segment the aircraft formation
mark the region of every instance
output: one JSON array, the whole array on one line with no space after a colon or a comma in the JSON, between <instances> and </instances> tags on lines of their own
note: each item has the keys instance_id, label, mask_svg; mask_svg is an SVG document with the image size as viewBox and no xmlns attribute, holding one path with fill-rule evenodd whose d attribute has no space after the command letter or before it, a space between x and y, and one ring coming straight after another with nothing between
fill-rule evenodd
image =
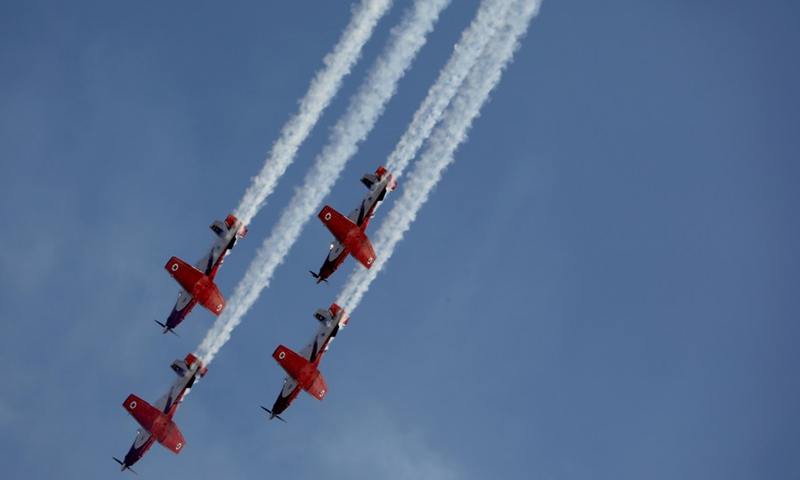
<instances>
[{"instance_id":1,"label":"aircraft formation","mask_svg":"<svg viewBox=\"0 0 800 480\"><path fill-rule=\"evenodd\" d=\"M166 321L156 320L164 334L175 331L198 302L218 317L197 352L171 364L178 377L165 395L152 405L132 394L122 405L142 426L123 461L115 458L123 470L130 470L156 441L177 454L185 447L185 441L172 417L189 389L207 373L207 366L267 282L307 220L313 215L360 141L366 138L422 46L449 0L419 0L406 10L398 26L392 29L386 48L376 60L332 131L329 142L314 162L303 186L279 219L275 234L264 241L265 246L252 262L243 283L246 296L234 291L234 314L222 314L227 304L215 282L220 265L239 239L245 238L248 224L294 159L294 153L310 132L352 68L380 18L391 8L391 0L364 0L353 9L351 22L311 83L307 94L299 102L299 112L288 121L263 167L246 192L236 212L211 226L217 237L209 252L193 266L173 256L165 265L166 270L182 286L176 302ZM386 163L395 174L382 167L361 179L369 190L357 208L346 216L327 205L316 215L334 237L320 270L311 272L317 283L327 282L350 254L367 269L352 277L339 301L352 313L374 277L414 219L459 147L520 45L531 19L538 13L540 0L482 0L473 21L467 26ZM334 301L329 308L315 311L319 326L312 340L298 353L280 344L271 355L286 372L283 386L271 408L263 407L271 419L280 418L302 390L321 401L329 390L320 370L320 362L336 335L349 321L349 313ZM375 237L380 259L365 231L378 206L397 185L393 175L399 178L413 160L417 161L401 196Z\"/></svg>"},{"instance_id":2,"label":"aircraft formation","mask_svg":"<svg viewBox=\"0 0 800 480\"><path fill-rule=\"evenodd\" d=\"M205 376L207 369L202 359L191 353L182 360L175 360L170 367L178 376L168 391L152 405L131 393L121 405L140 425L133 443L122 461L113 457L123 471L128 470L136 473L132 468L156 442L178 455L185 445L185 441L173 418L182 400L198 379ZM193 266L174 256L166 263L165 268L181 287L176 303L165 322L154 320L164 331L178 335L175 331L198 303L215 315L220 315L226 307L226 302L215 282L216 275L225 257L239 240L247 235L247 226L231 213L224 222L217 220L209 227L218 236L208 252ZM360 181L369 189L360 204L346 217L328 205L319 212L318 217L334 236L329 253L318 273L311 272L318 284L329 279L350 254L368 270L377 257L365 231L379 203L385 199L386 193L394 190L398 184L391 174L381 165L374 174L365 174ZM271 409L262 406L271 419L276 418L285 421L280 415L285 411L302 389L321 402L328 390L324 379L318 368L321 359L339 330L347 324L350 316L334 302L327 310L319 309L313 316L321 323L312 340L298 353L283 345L278 346L272 356L287 373L283 386Z\"/></svg>"}]
</instances>

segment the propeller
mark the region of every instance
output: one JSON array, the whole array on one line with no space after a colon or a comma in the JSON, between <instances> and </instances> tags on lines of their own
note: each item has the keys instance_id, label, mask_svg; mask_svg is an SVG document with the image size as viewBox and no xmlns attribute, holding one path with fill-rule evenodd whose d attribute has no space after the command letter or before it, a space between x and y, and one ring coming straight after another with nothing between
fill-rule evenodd
<instances>
[{"instance_id":1,"label":"propeller","mask_svg":"<svg viewBox=\"0 0 800 480\"><path fill-rule=\"evenodd\" d=\"M123 471L127 469L133 473L138 475L138 473L134 471L131 467L125 464L125 463L114 457L112 457L116 462L122 466L121 471Z\"/></svg>"},{"instance_id":2,"label":"propeller","mask_svg":"<svg viewBox=\"0 0 800 480\"><path fill-rule=\"evenodd\" d=\"M280 415L275 414L264 406L261 406L261 408L270 414L270 419L275 418L276 418L285 423L287 422L279 416Z\"/></svg>"},{"instance_id":3,"label":"propeller","mask_svg":"<svg viewBox=\"0 0 800 480\"><path fill-rule=\"evenodd\" d=\"M163 323L158 321L159 320L154 320L157 324L164 328L164 332L162 333L167 333L167 331L177 336L179 336L173 329L168 327Z\"/></svg>"},{"instance_id":4,"label":"propeller","mask_svg":"<svg viewBox=\"0 0 800 480\"><path fill-rule=\"evenodd\" d=\"M329 285L329 284L326 278L320 277L320 275L310 270L309 269L309 273L316 279L317 279L317 284L323 282L327 285Z\"/></svg>"}]
</instances>

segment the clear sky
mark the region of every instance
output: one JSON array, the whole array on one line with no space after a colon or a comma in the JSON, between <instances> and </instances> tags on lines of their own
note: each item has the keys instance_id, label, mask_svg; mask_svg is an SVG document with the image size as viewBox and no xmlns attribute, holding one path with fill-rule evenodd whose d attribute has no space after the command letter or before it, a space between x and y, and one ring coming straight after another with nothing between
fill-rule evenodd
<instances>
[{"instance_id":1,"label":"clear sky","mask_svg":"<svg viewBox=\"0 0 800 480\"><path fill-rule=\"evenodd\" d=\"M268 422L259 405L272 405L285 374L269 356L279 343L299 351L318 327L312 313L332 303L356 263L350 258L326 288L307 274L322 265L331 236L317 220L310 222L272 281L174 417L188 443L179 457L156 445L135 468L145 478L518 479L787 479L800 477L800 402L799 181L800 106L800 6L792 2L545 0L507 72L426 206L321 364L330 392L320 404L303 393L284 415L288 423ZM214 240L208 225L233 211L351 16L350 2L185 2L15 1L0 2L0 198L6 229L0 240L0 464L6 478L107 478L121 474L110 456L124 456L139 427L120 405L130 392L154 402L174 380L169 363L195 349L215 317L198 307L178 330L180 337L162 334L153 320L167 317L179 288L162 267L173 254L194 263ZM478 0L453 0L390 103L325 202L348 213L365 193L359 178L386 160L478 7ZM223 295L229 296L320 150L409 2L398 0L365 48L363 56L279 185L216 277Z\"/></svg>"}]
</instances>

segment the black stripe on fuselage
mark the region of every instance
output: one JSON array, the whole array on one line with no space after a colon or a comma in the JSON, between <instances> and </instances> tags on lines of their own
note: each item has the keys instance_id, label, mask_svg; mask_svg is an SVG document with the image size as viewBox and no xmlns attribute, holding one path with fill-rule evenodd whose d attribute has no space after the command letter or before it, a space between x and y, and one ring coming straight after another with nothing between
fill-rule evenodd
<instances>
[{"instance_id":1,"label":"black stripe on fuselage","mask_svg":"<svg viewBox=\"0 0 800 480\"><path fill-rule=\"evenodd\" d=\"M366 216L366 209L365 207L366 201L362 201L361 206L360 204L359 214L357 222L356 221L357 226L361 226Z\"/></svg>"}]
</instances>

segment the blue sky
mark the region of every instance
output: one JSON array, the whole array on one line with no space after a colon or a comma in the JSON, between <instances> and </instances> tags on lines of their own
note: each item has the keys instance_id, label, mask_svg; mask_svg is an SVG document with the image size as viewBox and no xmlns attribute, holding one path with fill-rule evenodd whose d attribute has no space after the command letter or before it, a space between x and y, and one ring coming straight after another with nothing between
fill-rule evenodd
<instances>
[{"instance_id":1,"label":"blue sky","mask_svg":"<svg viewBox=\"0 0 800 480\"><path fill-rule=\"evenodd\" d=\"M321 364L330 392L320 404L303 394L286 413L288 423L268 422L258 405L272 405L284 375L269 355L280 342L298 351L318 327L311 314L333 301L355 263L350 259L326 288L309 276L327 254L330 233L311 221L272 282L175 416L188 444L179 457L156 445L136 467L141 476L197 478L490 478L795 478L800 475L797 366L799 359L798 153L800 67L796 60L800 8L788 2L665 2L545 0L520 49L427 205ZM233 210L350 17L349 2L207 2L10 2L0 4L0 199L7 227L0 244L0 299L5 308L0 328L0 462L9 478L109 478L133 440L137 426L120 405L130 392L154 402L173 381L169 363L196 348L214 318L198 308L180 328L180 337L163 336L153 321L167 316L179 288L162 267L173 254L194 263L214 239L206 226ZM443 15L387 109L325 202L347 213L365 192L358 179L386 160L477 8L478 0L455 0ZM408 3L399 0L379 25L354 71L217 277L222 294L230 295L339 118Z\"/></svg>"}]
</instances>

